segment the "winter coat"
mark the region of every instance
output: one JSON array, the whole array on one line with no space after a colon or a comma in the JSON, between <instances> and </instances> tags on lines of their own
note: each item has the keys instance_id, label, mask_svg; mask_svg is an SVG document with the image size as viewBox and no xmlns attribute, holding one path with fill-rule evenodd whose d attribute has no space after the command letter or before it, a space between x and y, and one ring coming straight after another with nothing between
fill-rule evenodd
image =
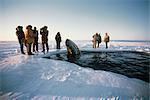
<instances>
[{"instance_id":1,"label":"winter coat","mask_svg":"<svg viewBox=\"0 0 150 100\"><path fill-rule=\"evenodd\" d=\"M97 40L100 44L101 42L101 36L99 35L97 35Z\"/></svg>"},{"instance_id":2,"label":"winter coat","mask_svg":"<svg viewBox=\"0 0 150 100\"><path fill-rule=\"evenodd\" d=\"M16 37L17 35L18 39L24 39L25 37L23 30L18 31L17 29L16 33Z\"/></svg>"},{"instance_id":3,"label":"winter coat","mask_svg":"<svg viewBox=\"0 0 150 100\"><path fill-rule=\"evenodd\" d=\"M61 37L58 33L55 37L56 42L61 42Z\"/></svg>"},{"instance_id":4,"label":"winter coat","mask_svg":"<svg viewBox=\"0 0 150 100\"><path fill-rule=\"evenodd\" d=\"M93 38L92 42L95 43L96 43L97 39L96 33L94 36L93 34Z\"/></svg>"},{"instance_id":5,"label":"winter coat","mask_svg":"<svg viewBox=\"0 0 150 100\"><path fill-rule=\"evenodd\" d=\"M38 36L38 31L37 30L33 30L33 35L36 39Z\"/></svg>"},{"instance_id":6,"label":"winter coat","mask_svg":"<svg viewBox=\"0 0 150 100\"><path fill-rule=\"evenodd\" d=\"M38 40L38 31L37 30L33 30L34 43L36 43Z\"/></svg>"},{"instance_id":7,"label":"winter coat","mask_svg":"<svg viewBox=\"0 0 150 100\"><path fill-rule=\"evenodd\" d=\"M29 44L33 43L34 38L33 31L32 29L26 29L25 34L25 39L27 44Z\"/></svg>"},{"instance_id":8,"label":"winter coat","mask_svg":"<svg viewBox=\"0 0 150 100\"><path fill-rule=\"evenodd\" d=\"M105 35L104 40L104 42L109 42L110 40L109 36L107 35Z\"/></svg>"},{"instance_id":9,"label":"winter coat","mask_svg":"<svg viewBox=\"0 0 150 100\"><path fill-rule=\"evenodd\" d=\"M44 30L39 33L42 35L42 43L47 43L48 41L48 30Z\"/></svg>"}]
</instances>

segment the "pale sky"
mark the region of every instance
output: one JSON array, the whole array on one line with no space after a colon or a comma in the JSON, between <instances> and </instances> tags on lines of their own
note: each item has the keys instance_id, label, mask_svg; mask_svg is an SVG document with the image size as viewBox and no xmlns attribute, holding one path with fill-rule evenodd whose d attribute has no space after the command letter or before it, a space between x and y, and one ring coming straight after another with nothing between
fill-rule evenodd
<instances>
[{"instance_id":1,"label":"pale sky","mask_svg":"<svg viewBox=\"0 0 150 100\"><path fill-rule=\"evenodd\" d=\"M109 34L112 40L150 40L149 17L150 11L149 4L150 6L149 0L0 0L0 41L11 40L17 40L15 33L15 29L18 25L22 25L24 28L28 25L36 26L38 30L45 25L48 26L49 34L49 40L53 40L57 32L60 32L63 40L67 38L74 40L91 40L93 34L97 32L101 34L103 38L105 31ZM39 34L39 38L41 37Z\"/></svg>"}]
</instances>

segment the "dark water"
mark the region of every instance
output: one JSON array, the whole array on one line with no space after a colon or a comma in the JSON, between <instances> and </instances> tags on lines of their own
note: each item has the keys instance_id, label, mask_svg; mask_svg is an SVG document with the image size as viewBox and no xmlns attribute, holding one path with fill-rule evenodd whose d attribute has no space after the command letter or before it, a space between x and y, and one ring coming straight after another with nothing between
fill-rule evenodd
<instances>
[{"instance_id":1,"label":"dark water","mask_svg":"<svg viewBox=\"0 0 150 100\"><path fill-rule=\"evenodd\" d=\"M149 70L150 54L142 52L130 51L115 51L113 52L81 52L81 56L80 59L74 61L70 61L72 62L83 67L86 67L91 68L95 70L101 70L108 71L124 75L131 78L135 78L140 79L144 81L149 82ZM53 55L47 58L52 59L59 60L68 61L66 54L62 54L58 55Z\"/></svg>"},{"instance_id":2,"label":"dark water","mask_svg":"<svg viewBox=\"0 0 150 100\"><path fill-rule=\"evenodd\" d=\"M127 76L127 77L140 79L144 81L149 82L149 76L150 54L144 52L128 51L119 51L115 52L81 52L81 58L73 62L74 63L83 67L86 67L91 68L95 70L102 70L109 71ZM11 56L18 54L20 54L18 51L20 50L18 42L12 41L0 41L0 61ZM59 60L68 61L66 54L62 54L58 55L53 55L47 58ZM148 42L144 42L145 45ZM142 46L141 48L143 48Z\"/></svg>"}]
</instances>

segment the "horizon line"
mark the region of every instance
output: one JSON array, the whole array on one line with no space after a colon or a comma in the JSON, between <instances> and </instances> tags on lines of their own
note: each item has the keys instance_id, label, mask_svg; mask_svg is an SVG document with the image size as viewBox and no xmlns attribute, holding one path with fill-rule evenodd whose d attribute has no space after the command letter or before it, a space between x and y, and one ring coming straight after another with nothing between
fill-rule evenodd
<instances>
[{"instance_id":1,"label":"horizon line","mask_svg":"<svg viewBox=\"0 0 150 100\"><path fill-rule=\"evenodd\" d=\"M113 39L115 40L111 40L109 41L116 42L114 41L118 42L116 41L121 42L150 42L150 40L143 40L139 39L135 40L128 39L122 40L124 39ZM18 42L18 40L0 40L0 42ZM90 40L81 40L71 39L74 41L92 41ZM56 41L54 40L48 40L51 41ZM66 40L61 40L64 41Z\"/></svg>"}]
</instances>

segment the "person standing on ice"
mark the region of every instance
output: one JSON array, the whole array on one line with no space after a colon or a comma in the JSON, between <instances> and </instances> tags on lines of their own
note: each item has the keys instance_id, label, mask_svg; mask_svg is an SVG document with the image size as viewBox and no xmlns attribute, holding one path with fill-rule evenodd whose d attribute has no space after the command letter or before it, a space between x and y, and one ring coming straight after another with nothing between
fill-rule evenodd
<instances>
[{"instance_id":1,"label":"person standing on ice","mask_svg":"<svg viewBox=\"0 0 150 100\"><path fill-rule=\"evenodd\" d=\"M45 46L46 44L47 53L49 50L48 41L48 37L49 31L46 29L49 27L45 26L44 27L40 29L40 33L42 36L42 45L43 51L41 51L45 53Z\"/></svg>"},{"instance_id":2,"label":"person standing on ice","mask_svg":"<svg viewBox=\"0 0 150 100\"><path fill-rule=\"evenodd\" d=\"M60 49L61 37L60 32L58 32L55 37L56 43L56 48L59 49Z\"/></svg>"},{"instance_id":3,"label":"person standing on ice","mask_svg":"<svg viewBox=\"0 0 150 100\"><path fill-rule=\"evenodd\" d=\"M99 47L99 45L101 42L101 37L100 33L98 34L99 33L96 34L98 45L97 47Z\"/></svg>"},{"instance_id":4,"label":"person standing on ice","mask_svg":"<svg viewBox=\"0 0 150 100\"><path fill-rule=\"evenodd\" d=\"M97 36L95 33L93 36L93 41L92 39L93 44L93 48L96 48Z\"/></svg>"},{"instance_id":5,"label":"person standing on ice","mask_svg":"<svg viewBox=\"0 0 150 100\"><path fill-rule=\"evenodd\" d=\"M36 52L34 51L38 52L38 29L37 31L36 27L34 27L33 34L34 38L33 45L33 52ZM36 46L36 51L35 49Z\"/></svg>"},{"instance_id":6,"label":"person standing on ice","mask_svg":"<svg viewBox=\"0 0 150 100\"><path fill-rule=\"evenodd\" d=\"M25 54L23 48L23 44L25 40L25 36L23 31L23 27L22 26L18 26L16 29L16 36L18 37L18 41L20 45L20 49L22 54Z\"/></svg>"},{"instance_id":7,"label":"person standing on ice","mask_svg":"<svg viewBox=\"0 0 150 100\"><path fill-rule=\"evenodd\" d=\"M108 47L108 42L110 41L110 37L109 37L108 33L105 33L104 41L106 44L106 50Z\"/></svg>"},{"instance_id":8,"label":"person standing on ice","mask_svg":"<svg viewBox=\"0 0 150 100\"><path fill-rule=\"evenodd\" d=\"M32 27L33 26L29 25L26 27L25 36L25 38L27 50L28 55L33 55L31 51L31 47L34 39Z\"/></svg>"}]
</instances>

